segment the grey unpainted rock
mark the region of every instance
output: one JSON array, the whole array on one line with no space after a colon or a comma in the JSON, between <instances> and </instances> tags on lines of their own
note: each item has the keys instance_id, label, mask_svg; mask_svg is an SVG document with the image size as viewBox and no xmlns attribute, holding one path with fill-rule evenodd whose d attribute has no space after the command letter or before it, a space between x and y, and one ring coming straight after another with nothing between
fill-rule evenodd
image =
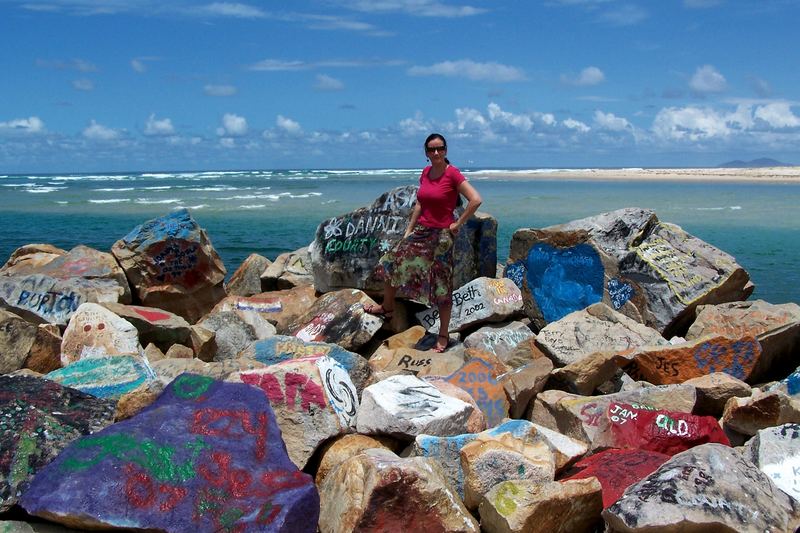
<instances>
[{"instance_id":1,"label":"grey unpainted rock","mask_svg":"<svg viewBox=\"0 0 800 533\"><path fill-rule=\"evenodd\" d=\"M279 255L272 264L267 267L261 275L262 290L266 291L291 289L297 287L308 285L313 285L314 279L311 273L311 260L308 245L292 252L287 252Z\"/></svg>"},{"instance_id":2,"label":"grey unpainted rock","mask_svg":"<svg viewBox=\"0 0 800 533\"><path fill-rule=\"evenodd\" d=\"M245 322L233 311L215 313L204 320L197 325L215 333L215 339L217 350L213 360L218 361L237 358L240 352L258 339L253 327Z\"/></svg>"},{"instance_id":3,"label":"grey unpainted rock","mask_svg":"<svg viewBox=\"0 0 800 533\"><path fill-rule=\"evenodd\" d=\"M37 333L37 326L26 321L15 314L0 308L0 375L13 372L22 368L36 339Z\"/></svg>"},{"instance_id":4,"label":"grey unpainted rock","mask_svg":"<svg viewBox=\"0 0 800 533\"><path fill-rule=\"evenodd\" d=\"M247 296L258 294L262 292L262 287L261 274L270 266L271 262L265 257L255 253L249 255L225 284L225 288L228 295Z\"/></svg>"}]
</instances>

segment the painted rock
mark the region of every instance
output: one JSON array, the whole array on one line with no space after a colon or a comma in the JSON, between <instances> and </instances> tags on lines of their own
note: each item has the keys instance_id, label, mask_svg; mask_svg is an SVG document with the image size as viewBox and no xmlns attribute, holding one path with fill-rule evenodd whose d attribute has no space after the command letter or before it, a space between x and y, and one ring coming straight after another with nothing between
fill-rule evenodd
<instances>
[{"instance_id":1,"label":"painted rock","mask_svg":"<svg viewBox=\"0 0 800 533\"><path fill-rule=\"evenodd\" d=\"M138 332L132 324L99 304L85 303L76 310L64 332L61 347L61 360L64 367L87 357L103 357L123 355L141 355L142 349L139 343Z\"/></svg>"},{"instance_id":2,"label":"painted rock","mask_svg":"<svg viewBox=\"0 0 800 533\"><path fill-rule=\"evenodd\" d=\"M350 290L346 289L326 294L316 300L309 310L288 327L289 334L307 342L328 342L337 344L347 350L356 350L371 339L380 328L383 321L377 317L364 312L364 304L375 304L366 294L359 290Z\"/></svg>"},{"instance_id":3,"label":"painted rock","mask_svg":"<svg viewBox=\"0 0 800 533\"><path fill-rule=\"evenodd\" d=\"M586 442L593 442L600 428L600 424L607 410L612 403L625 403L637 406L644 406L678 412L691 413L696 402L696 391L693 387L682 385L651 386L642 389L597 396L580 396L558 391L546 391L535 399L532 419L538 423L576 439Z\"/></svg>"},{"instance_id":4,"label":"painted rock","mask_svg":"<svg viewBox=\"0 0 800 533\"><path fill-rule=\"evenodd\" d=\"M627 488L652 473L671 457L671 456L652 451L636 449L607 449L591 455L576 462L562 480L580 479L596 477L602 488L602 498L603 508L607 508L619 499Z\"/></svg>"},{"instance_id":5,"label":"painted rock","mask_svg":"<svg viewBox=\"0 0 800 533\"><path fill-rule=\"evenodd\" d=\"M242 351L259 338L254 328L234 312L225 311L212 314L197 324L199 326L215 333L216 353L213 358L214 362L239 358ZM273 335L275 329L270 325Z\"/></svg>"},{"instance_id":6,"label":"painted rock","mask_svg":"<svg viewBox=\"0 0 800 533\"><path fill-rule=\"evenodd\" d=\"M620 499L603 512L603 518L612 530L622 532L646 531L651 532L664 532L680 530L725 530L741 532L793 531L799 523L797 508L791 499L773 484L772 480L734 449L720 444L704 444L674 456L650 475L628 488Z\"/></svg>"},{"instance_id":7,"label":"painted rock","mask_svg":"<svg viewBox=\"0 0 800 533\"><path fill-rule=\"evenodd\" d=\"M506 480L526 480L542 483L553 481L555 474L555 461L549 446L543 442L528 442L515 438L509 434L504 434L496 439L487 441L475 440L465 445L461 450L461 461L464 474L464 505L471 510L476 510L484 496L494 485Z\"/></svg>"},{"instance_id":8,"label":"painted rock","mask_svg":"<svg viewBox=\"0 0 800 533\"><path fill-rule=\"evenodd\" d=\"M383 285L382 272L379 268L379 261L382 255L399 242L405 230L416 199L417 186L407 185L387 191L367 207L360 208L352 212L325 220L319 224L311 250L311 262L315 287L322 293L353 287L372 292L381 292ZM465 225L456 238L454 245L454 286L458 287L480 276L494 276L496 268L496 221L487 215L475 215ZM398 295L402 297L407 296L400 287Z\"/></svg>"},{"instance_id":9,"label":"painted rock","mask_svg":"<svg viewBox=\"0 0 800 533\"><path fill-rule=\"evenodd\" d=\"M13 372L22 368L36 339L37 331L36 325L30 323L15 314L0 308L0 375Z\"/></svg>"},{"instance_id":10,"label":"painted rock","mask_svg":"<svg viewBox=\"0 0 800 533\"><path fill-rule=\"evenodd\" d=\"M534 358L539 349L535 347L535 335L525 323L518 321L513 321L506 324L488 325L481 328L467 336L464 340L465 347L491 352L507 364L515 368L528 363ZM528 357L518 358L517 354L523 354L524 350L517 350L520 344L529 347Z\"/></svg>"},{"instance_id":11,"label":"painted rock","mask_svg":"<svg viewBox=\"0 0 800 533\"><path fill-rule=\"evenodd\" d=\"M718 443L730 446L729 440L723 431L716 418L708 416L696 416L691 414L633 406L625 403L612 402L608 407L595 439L592 443L593 449L604 448L631 448L657 452L668 455L673 455L698 445L708 443Z\"/></svg>"},{"instance_id":12,"label":"painted rock","mask_svg":"<svg viewBox=\"0 0 800 533\"><path fill-rule=\"evenodd\" d=\"M796 399L800 399L800 366L785 378L769 387L767 391L780 391L787 395Z\"/></svg>"},{"instance_id":13,"label":"painted rock","mask_svg":"<svg viewBox=\"0 0 800 533\"><path fill-rule=\"evenodd\" d=\"M470 394L486 417L489 428L498 425L503 419L508 417L509 409L509 402L503 384L498 381L498 376L504 373L505 369L501 366L483 358L473 357L454 373L447 377L447 381L466 391Z\"/></svg>"},{"instance_id":14,"label":"painted rock","mask_svg":"<svg viewBox=\"0 0 800 533\"><path fill-rule=\"evenodd\" d=\"M297 250L280 254L271 265L267 267L261 276L262 284L262 290L268 291L277 290L284 290L306 286L313 286L314 280L311 271L311 260L309 247L303 247Z\"/></svg>"},{"instance_id":15,"label":"painted rock","mask_svg":"<svg viewBox=\"0 0 800 533\"><path fill-rule=\"evenodd\" d=\"M0 275L7 276L20 275L24 275L36 273L38 269L60 256L65 255L67 251L49 244L28 244L18 248L12 253L7 261L0 269Z\"/></svg>"},{"instance_id":16,"label":"painted rock","mask_svg":"<svg viewBox=\"0 0 800 533\"><path fill-rule=\"evenodd\" d=\"M142 304L167 310L183 317L190 323L194 323L214 307L217 302L224 297L223 283L226 271L221 259L213 247L206 233L194 220L186 209L180 209L162 217L150 220L134 228L128 235L114 243L112 252L119 262Z\"/></svg>"},{"instance_id":17,"label":"painted rock","mask_svg":"<svg viewBox=\"0 0 800 533\"><path fill-rule=\"evenodd\" d=\"M241 357L253 359L265 365L270 365L290 360L311 357L329 356L345 369L359 392L369 384L372 372L366 360L360 355L344 349L337 344L318 342L306 342L296 337L281 335L276 335L271 337L254 342L245 350L241 353Z\"/></svg>"},{"instance_id":18,"label":"painted rock","mask_svg":"<svg viewBox=\"0 0 800 533\"><path fill-rule=\"evenodd\" d=\"M444 394L470 404L474 408L466 424L466 431L470 433L477 433L486 430L488 426L486 417L479 407L475 399L465 390L439 377L429 377L424 380L431 384Z\"/></svg>"},{"instance_id":19,"label":"painted rock","mask_svg":"<svg viewBox=\"0 0 800 533\"><path fill-rule=\"evenodd\" d=\"M622 351L642 346L668 345L668 341L653 329L637 322L615 311L603 303L596 303L585 309L573 312L557 321L549 324L537 334L536 342L553 361L556 366L564 366L575 362L593 353L603 351Z\"/></svg>"},{"instance_id":20,"label":"painted rock","mask_svg":"<svg viewBox=\"0 0 800 533\"><path fill-rule=\"evenodd\" d=\"M136 416L75 442L38 474L21 500L22 506L31 514L77 528L122 528L176 531L252 531L315 532L320 502L311 477L298 471L286 455L274 417L266 399L261 392L242 384L224 383L200 376L185 374L175 380L154 403Z\"/></svg>"},{"instance_id":21,"label":"painted rock","mask_svg":"<svg viewBox=\"0 0 800 533\"><path fill-rule=\"evenodd\" d=\"M709 335L722 335L733 338L752 336L757 337L762 349L762 354L752 372L752 382L761 382L782 377L785 371L794 368L795 362L793 355L800 347L800 307L797 303L772 304L763 300L745 301L713 305L698 306L696 320L686 333L686 339L690 340Z\"/></svg>"},{"instance_id":22,"label":"painted rock","mask_svg":"<svg viewBox=\"0 0 800 533\"><path fill-rule=\"evenodd\" d=\"M24 376L0 376L0 512L8 511L17 501L18 496L25 490L33 476L45 465L51 461L74 439L99 430L113 422L114 402L99 399L81 392L44 379Z\"/></svg>"},{"instance_id":23,"label":"painted rock","mask_svg":"<svg viewBox=\"0 0 800 533\"><path fill-rule=\"evenodd\" d=\"M623 359L630 362L623 366L623 370L635 380L642 380L656 385L682 383L690 379L716 372L726 373L742 381L750 381L753 371L762 355L761 344L752 336L730 338L722 336L714 336L702 338L688 342L660 347L648 347L634 350L624 355Z\"/></svg>"},{"instance_id":24,"label":"painted rock","mask_svg":"<svg viewBox=\"0 0 800 533\"><path fill-rule=\"evenodd\" d=\"M244 383L259 388L268 399L273 410L290 458L300 468L304 467L319 445L332 437L351 431L354 426L359 405L358 394L345 369L330 357L317 357L286 361L256 370L244 371L227 379L239 379Z\"/></svg>"},{"instance_id":25,"label":"painted rock","mask_svg":"<svg viewBox=\"0 0 800 533\"><path fill-rule=\"evenodd\" d=\"M788 423L800 423L800 401L795 400L778 390L768 392L756 392L753 396L746 398L733 397L728 401L723 412L722 421L725 427L744 435L755 435L759 430Z\"/></svg>"},{"instance_id":26,"label":"painted rock","mask_svg":"<svg viewBox=\"0 0 800 533\"><path fill-rule=\"evenodd\" d=\"M226 293L229 295L244 296L251 296L262 292L261 276L271 263L267 258L257 254L250 254L225 284Z\"/></svg>"},{"instance_id":27,"label":"painted rock","mask_svg":"<svg viewBox=\"0 0 800 533\"><path fill-rule=\"evenodd\" d=\"M47 374L44 378L52 380L64 386L71 387L100 398L116 399L147 382L155 379L154 373L142 357L136 356L119 355L115 356L86 358Z\"/></svg>"},{"instance_id":28,"label":"painted rock","mask_svg":"<svg viewBox=\"0 0 800 533\"><path fill-rule=\"evenodd\" d=\"M95 303L118 302L123 300L124 290L116 281L109 279L89 279L77 277L64 279L38 274L32 274L23 276L0 277L0 305L32 322L65 325L81 304L90 302Z\"/></svg>"},{"instance_id":29,"label":"painted rock","mask_svg":"<svg viewBox=\"0 0 800 533\"><path fill-rule=\"evenodd\" d=\"M80 278L91 280L110 280L117 284L122 292L119 301L123 303L131 303L131 292L124 272L112 254L99 251L83 245L78 245L65 254L58 257L39 268L37 273L61 279Z\"/></svg>"},{"instance_id":30,"label":"painted rock","mask_svg":"<svg viewBox=\"0 0 800 533\"><path fill-rule=\"evenodd\" d=\"M383 449L394 452L398 449L398 441L388 437L362 435L358 434L346 434L333 439L321 448L320 461L314 483L320 488L325 478L347 460L369 449Z\"/></svg>"},{"instance_id":31,"label":"painted rock","mask_svg":"<svg viewBox=\"0 0 800 533\"><path fill-rule=\"evenodd\" d=\"M358 433L369 434L384 434L409 439L421 434L427 434L445 436L465 433L473 408L470 404L443 394L431 384L412 375L396 375L369 386L363 392L356 425Z\"/></svg>"},{"instance_id":32,"label":"painted rock","mask_svg":"<svg viewBox=\"0 0 800 533\"><path fill-rule=\"evenodd\" d=\"M406 347L402 347L393 350L385 349L375 353L369 358L369 366L375 372L395 372L399 371L406 372L419 376L449 376L460 369L465 363L465 352L461 350L455 350L449 349L442 353L436 353L429 351L424 351Z\"/></svg>"},{"instance_id":33,"label":"painted rock","mask_svg":"<svg viewBox=\"0 0 800 533\"><path fill-rule=\"evenodd\" d=\"M459 331L473 327L479 324L504 321L522 311L522 297L519 289L511 280L482 277L473 280L453 291L453 304L449 331ZM429 332L439 332L439 314L437 309L427 309L416 314L417 319Z\"/></svg>"},{"instance_id":34,"label":"painted rock","mask_svg":"<svg viewBox=\"0 0 800 533\"><path fill-rule=\"evenodd\" d=\"M322 533L344 533L354 531L432 531L462 533L480 531L478 525L443 478L440 471L429 460L419 457L401 458L387 450L370 449L349 459L327 477L320 488L321 509L319 526Z\"/></svg>"},{"instance_id":35,"label":"painted rock","mask_svg":"<svg viewBox=\"0 0 800 533\"><path fill-rule=\"evenodd\" d=\"M481 502L479 509L482 529L490 533L501 532L523 533L533 531L542 531L564 533L593 533L601 522L600 513L602 509L600 484L595 478L588 479L543 483L530 480L505 481L494 486Z\"/></svg>"},{"instance_id":36,"label":"painted rock","mask_svg":"<svg viewBox=\"0 0 800 533\"><path fill-rule=\"evenodd\" d=\"M800 424L786 424L761 430L745 445L744 455L764 472L782 490L800 504Z\"/></svg>"},{"instance_id":37,"label":"painted rock","mask_svg":"<svg viewBox=\"0 0 800 533\"><path fill-rule=\"evenodd\" d=\"M177 343L187 345L191 343L191 332L190 325L182 316L157 308L133 305L127 305L112 303L103 303L104 307L134 325L138 332L140 342L142 346L152 343L159 347L165 353L172 345Z\"/></svg>"},{"instance_id":38,"label":"painted rock","mask_svg":"<svg viewBox=\"0 0 800 533\"><path fill-rule=\"evenodd\" d=\"M557 472L588 452L588 447L583 443L524 420L507 420L499 425L482 432L445 437L426 435L418 435L409 451L412 456L423 456L434 460L441 469L449 484L463 497L464 493L464 472L461 459L461 450L471 442L479 441L483 442L502 439L507 435L524 443L544 443L548 446Z\"/></svg>"}]
</instances>

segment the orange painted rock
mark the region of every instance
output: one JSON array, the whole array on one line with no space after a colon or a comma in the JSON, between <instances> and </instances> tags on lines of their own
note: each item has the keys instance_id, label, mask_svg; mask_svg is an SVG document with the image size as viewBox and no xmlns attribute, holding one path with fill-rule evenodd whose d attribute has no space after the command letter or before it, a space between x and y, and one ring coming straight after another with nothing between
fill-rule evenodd
<instances>
[{"instance_id":1,"label":"orange painted rock","mask_svg":"<svg viewBox=\"0 0 800 533\"><path fill-rule=\"evenodd\" d=\"M485 417L489 428L497 425L508 416L510 406L503 383L497 380L498 375L504 373L502 369L481 358L472 358L459 369L447 378L449 382L468 392L475 400Z\"/></svg>"},{"instance_id":2,"label":"orange painted rock","mask_svg":"<svg viewBox=\"0 0 800 533\"><path fill-rule=\"evenodd\" d=\"M673 455L698 445L710 442L731 445L728 438L714 417L694 415L666 410L661 410L622 403L612 402L608 407L600 429L593 443L595 448L607 447L614 448L632 448L658 452L668 455Z\"/></svg>"},{"instance_id":3,"label":"orange painted rock","mask_svg":"<svg viewBox=\"0 0 800 533\"><path fill-rule=\"evenodd\" d=\"M646 477L668 460L670 456L658 452L636 449L608 449L595 454L578 461L567 476L562 480L596 477L602 486L603 507L607 508L619 499L628 487Z\"/></svg>"},{"instance_id":4,"label":"orange painted rock","mask_svg":"<svg viewBox=\"0 0 800 533\"><path fill-rule=\"evenodd\" d=\"M635 380L644 380L654 384L678 384L690 379L716 372L723 372L743 381L748 380L762 352L759 342L752 336L731 339L723 336L714 336L676 345L662 346L640 350L618 357L619 361L632 361L622 368Z\"/></svg>"}]
</instances>

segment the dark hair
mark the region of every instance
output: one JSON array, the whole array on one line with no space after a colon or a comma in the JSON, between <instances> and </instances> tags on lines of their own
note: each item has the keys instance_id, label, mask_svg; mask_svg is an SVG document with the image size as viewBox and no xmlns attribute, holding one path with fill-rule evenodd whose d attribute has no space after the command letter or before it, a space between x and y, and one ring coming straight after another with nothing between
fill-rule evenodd
<instances>
[{"instance_id":1,"label":"dark hair","mask_svg":"<svg viewBox=\"0 0 800 533\"><path fill-rule=\"evenodd\" d=\"M438 139L442 141L444 145L445 151L447 148L447 142L445 138L442 134L436 133L431 133L426 139L424 143L424 150L427 151L428 143L434 139ZM445 156L444 160L449 166L450 162L449 159Z\"/></svg>"}]
</instances>

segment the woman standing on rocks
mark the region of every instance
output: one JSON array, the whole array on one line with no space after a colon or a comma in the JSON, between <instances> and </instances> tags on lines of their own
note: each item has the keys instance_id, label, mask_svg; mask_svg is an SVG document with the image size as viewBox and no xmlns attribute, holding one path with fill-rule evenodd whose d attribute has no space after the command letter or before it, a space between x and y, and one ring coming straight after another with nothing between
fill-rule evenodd
<instances>
[{"instance_id":1,"label":"woman standing on rocks","mask_svg":"<svg viewBox=\"0 0 800 533\"><path fill-rule=\"evenodd\" d=\"M475 213L482 202L480 195L466 180L458 168L452 166L447 158L447 142L441 134L434 133L429 135L424 144L425 153L431 164L422 171L417 199L404 235L397 245L380 259L380 264L384 272L384 297L382 305L369 305L364 308L366 312L391 320L395 306L395 298L398 287L403 287L405 292L410 298L438 308L440 325L437 340L432 350L438 354L446 350L449 340L448 332L452 309L453 244L461 226ZM457 220L454 211L460 194L467 198L469 204Z\"/></svg>"}]
</instances>

